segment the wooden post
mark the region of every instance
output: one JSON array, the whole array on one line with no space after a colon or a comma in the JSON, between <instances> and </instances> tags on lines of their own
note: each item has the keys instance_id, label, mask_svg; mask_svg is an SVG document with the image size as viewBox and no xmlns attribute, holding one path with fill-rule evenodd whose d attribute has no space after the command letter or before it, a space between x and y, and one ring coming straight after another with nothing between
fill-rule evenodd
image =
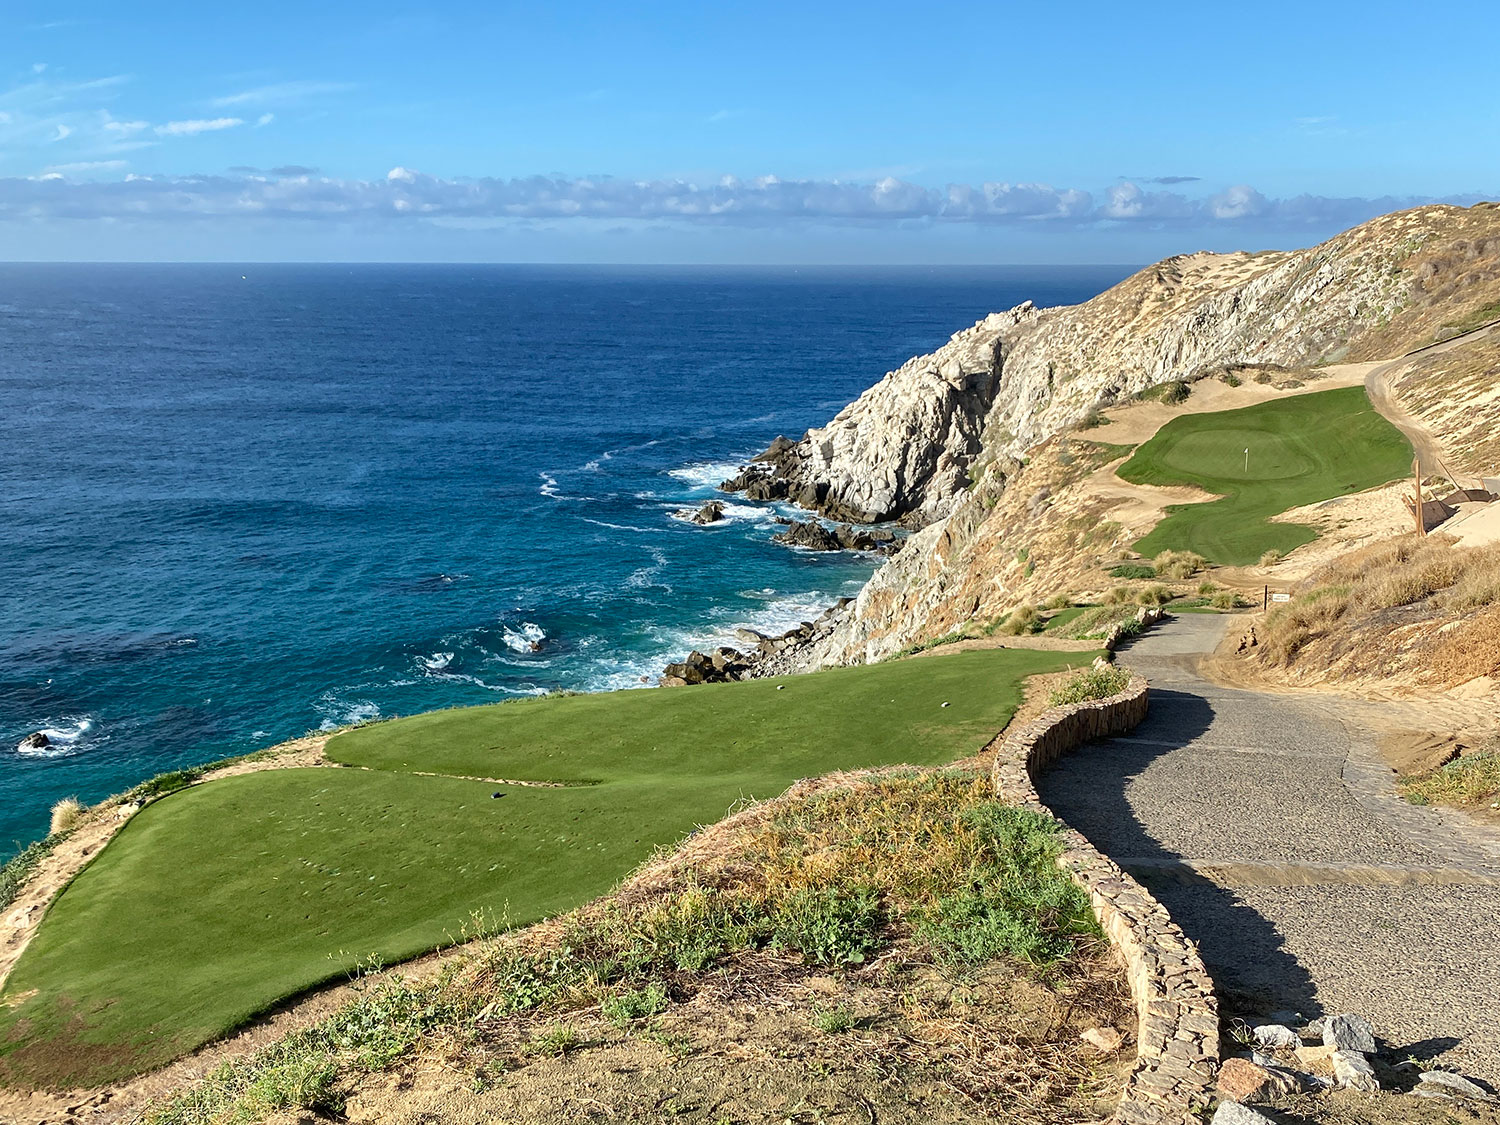
<instances>
[{"instance_id":1,"label":"wooden post","mask_svg":"<svg viewBox=\"0 0 1500 1125\"><path fill-rule=\"evenodd\" d=\"M1267 584L1263 588L1263 612L1268 611L1269 599L1269 588Z\"/></svg>"},{"instance_id":2,"label":"wooden post","mask_svg":"<svg viewBox=\"0 0 1500 1125\"><path fill-rule=\"evenodd\" d=\"M1415 502L1416 533L1418 537L1425 537L1425 522L1423 514L1423 505L1420 472L1420 456L1414 456Z\"/></svg>"}]
</instances>

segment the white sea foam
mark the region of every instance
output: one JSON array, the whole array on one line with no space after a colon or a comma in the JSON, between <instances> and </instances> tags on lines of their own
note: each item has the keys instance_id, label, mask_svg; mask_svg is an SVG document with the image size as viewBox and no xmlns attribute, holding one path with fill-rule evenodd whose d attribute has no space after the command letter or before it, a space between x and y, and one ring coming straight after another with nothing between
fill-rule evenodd
<instances>
[{"instance_id":1,"label":"white sea foam","mask_svg":"<svg viewBox=\"0 0 1500 1125\"><path fill-rule=\"evenodd\" d=\"M523 622L515 629L504 627L502 633L502 639L508 648L517 653L528 653L537 651L547 635L541 627L533 622Z\"/></svg>"},{"instance_id":2,"label":"white sea foam","mask_svg":"<svg viewBox=\"0 0 1500 1125\"><path fill-rule=\"evenodd\" d=\"M441 672L448 668L454 657L454 653L449 650L435 653L428 657L423 657L419 660L425 668L432 672Z\"/></svg>"},{"instance_id":3,"label":"white sea foam","mask_svg":"<svg viewBox=\"0 0 1500 1125\"><path fill-rule=\"evenodd\" d=\"M730 461L728 462L700 462L668 471L668 475L689 485L694 489L703 490L716 490L718 485L738 472L741 462Z\"/></svg>"},{"instance_id":4,"label":"white sea foam","mask_svg":"<svg viewBox=\"0 0 1500 1125\"><path fill-rule=\"evenodd\" d=\"M19 743L15 747L17 754L29 757L50 758L67 756L85 749L85 743L96 740L89 737L95 726L94 720L89 716L77 717L70 716L59 721L64 725L42 727L39 732L49 741L46 747L27 747Z\"/></svg>"},{"instance_id":5,"label":"white sea foam","mask_svg":"<svg viewBox=\"0 0 1500 1125\"><path fill-rule=\"evenodd\" d=\"M544 481L539 490L541 495L551 498L558 498L560 494L558 482L555 477L545 472L541 472L537 475Z\"/></svg>"},{"instance_id":6,"label":"white sea foam","mask_svg":"<svg viewBox=\"0 0 1500 1125\"><path fill-rule=\"evenodd\" d=\"M325 716L317 729L326 731L352 724L371 721L381 716L380 707L369 699L348 699L331 690L322 694L314 706ZM388 686L410 685L416 681L405 680Z\"/></svg>"},{"instance_id":7,"label":"white sea foam","mask_svg":"<svg viewBox=\"0 0 1500 1125\"><path fill-rule=\"evenodd\" d=\"M583 521L598 526L613 530L626 531L648 534L659 534L660 529L639 527L632 525L622 525L582 516Z\"/></svg>"}]
</instances>

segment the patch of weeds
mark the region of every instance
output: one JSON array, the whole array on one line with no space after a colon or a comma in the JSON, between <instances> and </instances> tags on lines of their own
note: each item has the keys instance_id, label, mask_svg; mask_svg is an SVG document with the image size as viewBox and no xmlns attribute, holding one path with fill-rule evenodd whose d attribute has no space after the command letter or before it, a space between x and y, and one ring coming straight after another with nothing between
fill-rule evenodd
<instances>
[{"instance_id":1,"label":"patch of weeds","mask_svg":"<svg viewBox=\"0 0 1500 1125\"><path fill-rule=\"evenodd\" d=\"M822 965L860 964L880 944L885 915L878 889L866 886L845 887L836 886L817 889L799 888L778 904L772 919L771 947L799 951L811 963Z\"/></svg>"},{"instance_id":2,"label":"patch of weeds","mask_svg":"<svg viewBox=\"0 0 1500 1125\"><path fill-rule=\"evenodd\" d=\"M1172 580L1183 580L1191 577L1206 567L1206 561L1203 556L1191 551L1182 551L1168 550L1160 553L1154 558L1153 563L1156 576Z\"/></svg>"},{"instance_id":3,"label":"patch of weeds","mask_svg":"<svg viewBox=\"0 0 1500 1125\"><path fill-rule=\"evenodd\" d=\"M1153 579L1158 576L1155 567L1148 563L1125 563L1110 568L1108 572L1111 577L1130 580Z\"/></svg>"},{"instance_id":4,"label":"patch of weeds","mask_svg":"<svg viewBox=\"0 0 1500 1125\"><path fill-rule=\"evenodd\" d=\"M603 1015L615 1026L622 1029L635 1021L653 1017L665 1009L668 1000L665 988L656 982L641 988L629 991L605 1000L601 1007Z\"/></svg>"},{"instance_id":5,"label":"patch of weeds","mask_svg":"<svg viewBox=\"0 0 1500 1125\"><path fill-rule=\"evenodd\" d=\"M1415 804L1439 804L1460 807L1487 806L1493 808L1500 799L1500 749L1462 756L1429 773L1398 779L1398 785L1407 800Z\"/></svg>"},{"instance_id":6,"label":"patch of weeds","mask_svg":"<svg viewBox=\"0 0 1500 1125\"><path fill-rule=\"evenodd\" d=\"M1102 668L1085 670L1077 673L1049 695L1049 706L1056 707L1069 705L1091 700L1101 700L1117 694L1125 689L1130 679L1130 671L1122 666L1110 665Z\"/></svg>"},{"instance_id":7,"label":"patch of weeds","mask_svg":"<svg viewBox=\"0 0 1500 1125\"><path fill-rule=\"evenodd\" d=\"M848 1006L836 1005L829 1007L815 1007L810 1018L812 1025L826 1034L839 1034L849 1031L855 1026L856 1022L853 1012Z\"/></svg>"},{"instance_id":8,"label":"patch of weeds","mask_svg":"<svg viewBox=\"0 0 1500 1125\"><path fill-rule=\"evenodd\" d=\"M1143 606L1160 606L1171 600L1172 595L1168 588L1158 584L1143 589L1137 592L1136 601Z\"/></svg>"},{"instance_id":9,"label":"patch of weeds","mask_svg":"<svg viewBox=\"0 0 1500 1125\"><path fill-rule=\"evenodd\" d=\"M1026 604L1019 607L1006 617L998 630L1001 634L1013 636L1040 632L1044 623L1035 605Z\"/></svg>"},{"instance_id":10,"label":"patch of weeds","mask_svg":"<svg viewBox=\"0 0 1500 1125\"><path fill-rule=\"evenodd\" d=\"M534 1055L558 1057L577 1049L583 1045L583 1040L574 1026L559 1024L548 1028L532 1037L525 1046L526 1053Z\"/></svg>"},{"instance_id":11,"label":"patch of weeds","mask_svg":"<svg viewBox=\"0 0 1500 1125\"><path fill-rule=\"evenodd\" d=\"M1087 898L1055 864L1061 847L1056 820L1038 813L991 802L962 811L958 820L984 842L983 860L975 866L968 883L961 889L943 896L917 921L916 934L931 945L940 958L951 963L975 965L1007 955L1040 967L1053 967L1070 956L1081 936L1099 934Z\"/></svg>"},{"instance_id":12,"label":"patch of weeds","mask_svg":"<svg viewBox=\"0 0 1500 1125\"><path fill-rule=\"evenodd\" d=\"M127 791L124 795L124 799L142 802L166 795L187 787L201 779L211 766L202 766L167 772L156 776Z\"/></svg>"}]
</instances>

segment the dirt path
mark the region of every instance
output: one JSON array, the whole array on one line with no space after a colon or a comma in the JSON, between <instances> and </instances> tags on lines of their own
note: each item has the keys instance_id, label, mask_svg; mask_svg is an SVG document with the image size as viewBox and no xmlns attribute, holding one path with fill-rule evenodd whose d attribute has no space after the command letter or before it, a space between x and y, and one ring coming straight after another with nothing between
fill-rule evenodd
<instances>
[{"instance_id":1,"label":"dirt path","mask_svg":"<svg viewBox=\"0 0 1500 1125\"><path fill-rule=\"evenodd\" d=\"M1226 620L1196 615L1178 618L1131 645L1122 658L1151 679L1152 714L1132 735L1083 748L1041 779L1042 799L1153 890L1202 950L1230 1015L1265 1016L1284 1008L1310 1016L1351 1010L1369 1017L1395 1057L1435 1058L1493 1082L1500 1081L1500 1024L1493 1007L1500 990L1500 836L1450 813L1410 805L1399 798L1375 744L1380 731L1410 721L1408 704L1355 702L1328 696L1277 694L1213 684L1199 672L1200 659L1216 647Z\"/></svg>"},{"instance_id":2,"label":"dirt path","mask_svg":"<svg viewBox=\"0 0 1500 1125\"><path fill-rule=\"evenodd\" d=\"M1396 373L1419 358L1440 354L1471 341L1488 335L1500 325L1491 323L1441 342L1374 366L1365 377L1365 386L1372 403L1383 416L1400 430L1412 445L1419 457L1425 473L1439 471L1447 475L1446 461L1451 460L1427 428L1404 409L1393 394L1391 384Z\"/></svg>"}]
</instances>

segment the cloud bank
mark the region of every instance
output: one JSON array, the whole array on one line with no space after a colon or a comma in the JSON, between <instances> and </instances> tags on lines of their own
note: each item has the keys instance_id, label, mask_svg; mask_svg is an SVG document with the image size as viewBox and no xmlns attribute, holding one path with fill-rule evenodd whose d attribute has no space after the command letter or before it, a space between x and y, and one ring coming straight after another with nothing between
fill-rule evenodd
<instances>
[{"instance_id":1,"label":"cloud bank","mask_svg":"<svg viewBox=\"0 0 1500 1125\"><path fill-rule=\"evenodd\" d=\"M380 180L323 178L300 166L238 175L134 176L108 181L71 178L72 167L60 166L39 177L0 178L0 221L112 219L200 220L262 218L283 220L490 223L512 220L601 220L761 226L792 224L1022 224L1073 229L1133 225L1301 230L1348 226L1383 212L1431 202L1473 202L1478 196L1447 199L1299 196L1277 200L1243 184L1202 197L1145 188L1134 182L1116 183L1100 194L1037 183L952 184L938 189L889 177L868 183L728 177L704 185L685 181L555 177L444 179L398 166ZM233 118L173 123L182 132L231 128L244 123Z\"/></svg>"}]
</instances>

